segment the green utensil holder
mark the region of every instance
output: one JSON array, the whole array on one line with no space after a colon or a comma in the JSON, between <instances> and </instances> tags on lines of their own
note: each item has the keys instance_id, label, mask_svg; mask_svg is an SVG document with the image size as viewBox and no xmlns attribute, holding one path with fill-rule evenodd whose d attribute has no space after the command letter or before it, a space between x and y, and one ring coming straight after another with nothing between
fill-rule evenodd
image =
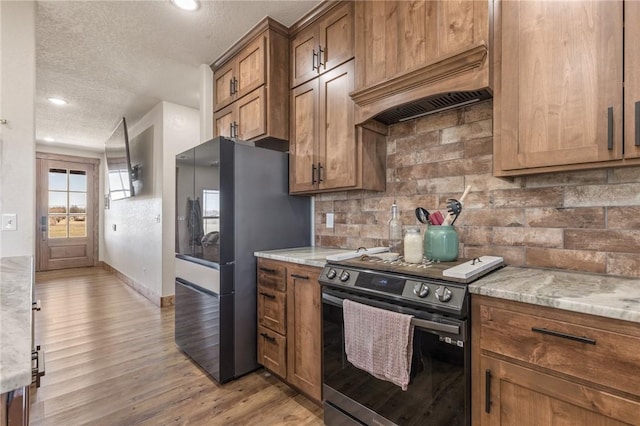
<instances>
[{"instance_id":1,"label":"green utensil holder","mask_svg":"<svg viewBox=\"0 0 640 426\"><path fill-rule=\"evenodd\" d=\"M457 259L459 247L459 238L454 226L450 225L440 226L429 226L424 237L424 250L427 259L438 261L453 261Z\"/></svg>"}]
</instances>

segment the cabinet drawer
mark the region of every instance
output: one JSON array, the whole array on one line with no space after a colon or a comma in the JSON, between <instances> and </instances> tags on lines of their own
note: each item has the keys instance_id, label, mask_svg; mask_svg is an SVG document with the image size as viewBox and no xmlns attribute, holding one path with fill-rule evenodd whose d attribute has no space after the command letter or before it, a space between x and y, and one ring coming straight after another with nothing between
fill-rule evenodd
<instances>
[{"instance_id":1,"label":"cabinet drawer","mask_svg":"<svg viewBox=\"0 0 640 426\"><path fill-rule=\"evenodd\" d=\"M258 278L257 280L259 285L268 288L284 291L286 290L286 268L281 262L268 260L259 257L258 262Z\"/></svg>"},{"instance_id":2,"label":"cabinet drawer","mask_svg":"<svg viewBox=\"0 0 640 426\"><path fill-rule=\"evenodd\" d=\"M262 326L258 326L258 362L275 374L282 378L286 378L286 338Z\"/></svg>"},{"instance_id":3,"label":"cabinet drawer","mask_svg":"<svg viewBox=\"0 0 640 426\"><path fill-rule=\"evenodd\" d=\"M258 324L283 335L286 333L286 293L275 290L272 288L262 286L258 286L258 300L257 304L258 308Z\"/></svg>"},{"instance_id":4,"label":"cabinet drawer","mask_svg":"<svg viewBox=\"0 0 640 426\"><path fill-rule=\"evenodd\" d=\"M563 320L553 316L553 310L541 310L544 317L525 312L512 310L513 304L504 307L485 305L480 305L480 348L484 351L492 352L581 379L640 396L640 386L634 373L640 364L640 338L598 328L593 320L586 326L566 320L566 312ZM608 321L603 318L603 323Z\"/></svg>"}]
</instances>

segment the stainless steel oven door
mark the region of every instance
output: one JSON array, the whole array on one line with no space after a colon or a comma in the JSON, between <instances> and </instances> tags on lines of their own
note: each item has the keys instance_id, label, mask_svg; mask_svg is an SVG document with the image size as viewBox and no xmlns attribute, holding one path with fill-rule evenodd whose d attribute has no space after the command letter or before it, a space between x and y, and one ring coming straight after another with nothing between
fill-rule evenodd
<instances>
[{"instance_id":1,"label":"stainless steel oven door","mask_svg":"<svg viewBox=\"0 0 640 426\"><path fill-rule=\"evenodd\" d=\"M470 425L470 355L467 322L378 300L330 289L324 287L322 296L323 306L323 385L325 404L326 424L348 424L341 421L336 423L331 420L337 418L334 413L341 412L343 418L369 425L445 425L449 426ZM414 315L414 335L411 378L407 391L389 382L378 379L348 362L344 348L344 327L342 302L345 298L380 308Z\"/></svg>"}]
</instances>

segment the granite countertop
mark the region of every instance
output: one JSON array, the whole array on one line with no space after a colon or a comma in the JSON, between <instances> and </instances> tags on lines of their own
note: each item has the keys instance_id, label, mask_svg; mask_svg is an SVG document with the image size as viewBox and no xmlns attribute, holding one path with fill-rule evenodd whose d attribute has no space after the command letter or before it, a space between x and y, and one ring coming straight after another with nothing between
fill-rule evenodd
<instances>
[{"instance_id":1,"label":"granite countertop","mask_svg":"<svg viewBox=\"0 0 640 426\"><path fill-rule=\"evenodd\" d=\"M585 273L518 267L506 267L470 284L468 289L471 293L551 307L577 312L640 323L640 279L593 275Z\"/></svg>"},{"instance_id":2,"label":"granite countertop","mask_svg":"<svg viewBox=\"0 0 640 426\"><path fill-rule=\"evenodd\" d=\"M31 381L31 359L32 343L31 339L32 313L32 295L33 265L31 256L0 258L0 394L29 385Z\"/></svg>"},{"instance_id":3,"label":"granite countertop","mask_svg":"<svg viewBox=\"0 0 640 426\"><path fill-rule=\"evenodd\" d=\"M326 263L326 256L336 254L348 252L353 250L329 248L315 247L310 246L308 247L303 247L295 248L264 251L260 251L253 253L257 257L281 261L318 267L324 267Z\"/></svg>"}]
</instances>

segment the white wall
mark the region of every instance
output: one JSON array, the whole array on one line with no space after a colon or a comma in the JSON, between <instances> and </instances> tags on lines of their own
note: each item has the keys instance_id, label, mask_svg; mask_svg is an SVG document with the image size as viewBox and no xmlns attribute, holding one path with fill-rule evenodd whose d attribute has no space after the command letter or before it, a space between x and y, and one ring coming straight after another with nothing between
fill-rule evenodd
<instances>
[{"instance_id":1,"label":"white wall","mask_svg":"<svg viewBox=\"0 0 640 426\"><path fill-rule=\"evenodd\" d=\"M130 141L148 128L153 125L153 190L152 195L139 196L111 202L110 209L104 211L104 247L102 259L108 264L129 277L145 288L145 292L152 300L174 294L175 260L175 155L199 144L200 132L199 111L166 102L161 102L136 123L128 124Z\"/></svg>"},{"instance_id":2,"label":"white wall","mask_svg":"<svg viewBox=\"0 0 640 426\"><path fill-rule=\"evenodd\" d=\"M0 118L8 120L7 125L0 125L0 213L17 213L17 231L0 231L0 257L35 255L35 17L35 3L31 1L10 2L0 1Z\"/></svg>"},{"instance_id":3,"label":"white wall","mask_svg":"<svg viewBox=\"0 0 640 426\"><path fill-rule=\"evenodd\" d=\"M164 296L174 294L175 264L175 187L176 183L175 168L175 161L176 155L200 144L200 112L194 109L164 102L164 114L163 169L164 173L163 180L164 184L163 197L162 231L163 235L162 248L162 273L163 281L162 286Z\"/></svg>"}]
</instances>

